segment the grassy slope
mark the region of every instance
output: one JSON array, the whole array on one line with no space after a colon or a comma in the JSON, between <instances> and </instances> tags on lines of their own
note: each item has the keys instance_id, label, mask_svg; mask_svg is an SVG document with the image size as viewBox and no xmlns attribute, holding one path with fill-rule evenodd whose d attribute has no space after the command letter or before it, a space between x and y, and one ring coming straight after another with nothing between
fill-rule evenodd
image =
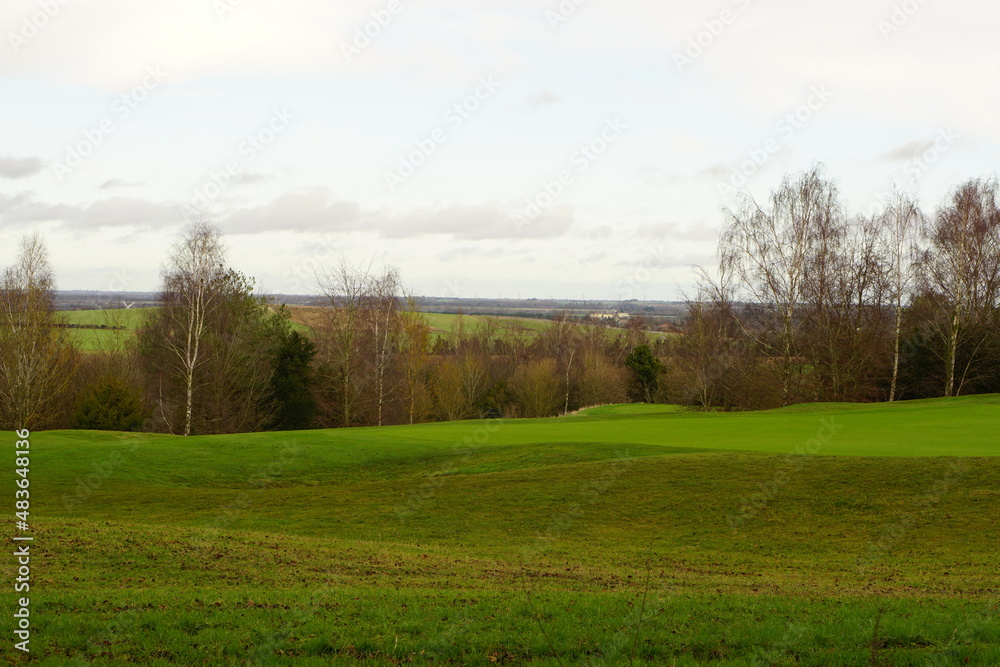
<instances>
[{"instance_id":1,"label":"grassy slope","mask_svg":"<svg viewBox=\"0 0 1000 667\"><path fill-rule=\"evenodd\" d=\"M659 664L859 664L868 658L872 620L882 606L887 656L899 664L916 664L940 653L948 664L1000 662L1000 631L994 614L980 615L999 592L1000 438L995 434L1000 399L984 397L882 406L814 406L746 415L621 414L635 409L601 408L598 414L506 423L488 435L482 422L355 430L194 438L67 432L37 434L32 469L41 583L35 594L40 651L62 665L66 656L190 664L209 656L214 664L243 664L263 645L264 663L338 664L447 661L463 664L558 664L534 617L540 614L560 661L576 665L588 657L619 665L632 652L633 628L651 552L648 616L638 652ZM844 427L816 458L786 456L815 434L822 418ZM463 448L462 439L479 434L482 446Z\"/></svg>"}]
</instances>

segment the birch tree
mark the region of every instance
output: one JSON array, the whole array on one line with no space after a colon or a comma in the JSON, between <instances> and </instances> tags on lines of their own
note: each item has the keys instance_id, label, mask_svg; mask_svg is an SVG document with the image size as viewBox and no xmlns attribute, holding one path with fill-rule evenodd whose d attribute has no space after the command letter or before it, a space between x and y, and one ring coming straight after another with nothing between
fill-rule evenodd
<instances>
[{"instance_id":1,"label":"birch tree","mask_svg":"<svg viewBox=\"0 0 1000 667\"><path fill-rule=\"evenodd\" d=\"M707 280L705 287L719 306L735 315L742 331L778 366L781 404L786 406L798 396L803 363L798 359L803 307L808 298L810 261L814 261L815 242L821 229L834 227L841 214L836 187L824 178L820 169L816 168L795 179L787 177L772 195L769 207L764 209L751 197L745 196L737 210L726 210L727 221L719 245L719 278Z\"/></svg>"},{"instance_id":2,"label":"birch tree","mask_svg":"<svg viewBox=\"0 0 1000 667\"><path fill-rule=\"evenodd\" d=\"M321 332L323 362L321 369L328 383L338 388L339 418L341 426L348 427L354 422L352 411L355 405L355 383L358 372L358 361L361 338L361 324L365 295L368 284L369 270L356 268L348 262L346 258L342 258L339 264L320 277L320 286L326 299L326 315Z\"/></svg>"},{"instance_id":3,"label":"birch tree","mask_svg":"<svg viewBox=\"0 0 1000 667\"><path fill-rule=\"evenodd\" d=\"M889 402L897 400L901 352L902 330L905 311L912 298L917 285L920 258L919 235L924 219L916 201L898 192L895 198L878 217L880 233L879 250L884 258L886 269L886 291L893 315L893 355Z\"/></svg>"},{"instance_id":4,"label":"birch tree","mask_svg":"<svg viewBox=\"0 0 1000 667\"><path fill-rule=\"evenodd\" d=\"M394 268L388 268L380 275L369 275L366 280L365 311L367 323L372 335L373 358L375 373L375 394L377 425L382 426L384 422L386 404L395 388L387 382L389 366L397 349L402 326L401 307L401 284L399 272Z\"/></svg>"},{"instance_id":5,"label":"birch tree","mask_svg":"<svg viewBox=\"0 0 1000 667\"><path fill-rule=\"evenodd\" d=\"M164 270L161 296L162 310L156 315L163 318L159 342L167 352L171 367L183 386L183 420L181 431L184 436L191 435L194 410L194 399L198 372L204 361L203 348L207 323L221 300L220 287L226 278L225 251L219 229L203 221L190 225L183 237L173 248L168 264ZM169 424L170 420L161 401L160 412Z\"/></svg>"},{"instance_id":6,"label":"birch tree","mask_svg":"<svg viewBox=\"0 0 1000 667\"><path fill-rule=\"evenodd\" d=\"M944 342L945 396L960 395L983 346L989 338L989 322L995 315L1000 295L1000 209L997 202L998 186L996 181L972 180L958 187L954 192L949 203L940 210L927 233L930 246L923 261L928 290L940 295L940 317L937 327ZM965 363L959 367L959 357L964 347Z\"/></svg>"}]
</instances>

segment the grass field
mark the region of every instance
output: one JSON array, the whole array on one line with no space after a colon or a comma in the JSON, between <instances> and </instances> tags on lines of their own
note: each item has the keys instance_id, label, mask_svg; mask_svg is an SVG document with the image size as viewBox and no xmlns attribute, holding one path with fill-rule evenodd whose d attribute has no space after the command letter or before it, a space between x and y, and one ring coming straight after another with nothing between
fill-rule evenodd
<instances>
[{"instance_id":1,"label":"grass field","mask_svg":"<svg viewBox=\"0 0 1000 667\"><path fill-rule=\"evenodd\" d=\"M817 405L760 413L704 415L666 406L608 406L565 418L211 437L54 432L34 435L31 474L34 506L33 654L39 664L572 665L730 665L999 664L1000 526L1000 396L870 406Z\"/></svg>"},{"instance_id":2,"label":"grass field","mask_svg":"<svg viewBox=\"0 0 1000 667\"><path fill-rule=\"evenodd\" d=\"M553 325L551 320L520 317L506 317L428 313L423 313L422 316L435 333L439 335L453 336L457 334L460 328L467 333L476 331L484 321L491 320L497 324L522 333L533 335L547 330ZM647 335L652 339L666 337L670 335L658 332L648 332ZM583 329L589 329L595 325L577 324ZM612 328L610 332L621 334L624 330Z\"/></svg>"},{"instance_id":3,"label":"grass field","mask_svg":"<svg viewBox=\"0 0 1000 667\"><path fill-rule=\"evenodd\" d=\"M124 331L93 329L71 329L70 334L77 348L86 353L114 349L123 342L134 339L135 331L142 321L143 309L124 310L89 310L65 311L58 314L67 322L74 324L124 326ZM478 330L486 320L492 320L512 330L530 337L548 329L551 325L551 321L529 318L508 318L430 313L423 313L422 317L431 328L434 336L453 338L461 331L468 333ZM296 306L291 308L293 329L302 333L309 332L319 309ZM662 337L668 334L649 332L650 337Z\"/></svg>"},{"instance_id":4,"label":"grass field","mask_svg":"<svg viewBox=\"0 0 1000 667\"><path fill-rule=\"evenodd\" d=\"M96 326L105 325L126 328L122 330L88 329L69 329L70 335L77 348L85 352L101 351L119 348L121 343L134 340L136 330L139 326L145 313L144 309L133 308L132 309L98 310L81 310L60 312L59 316L66 322L72 324Z\"/></svg>"}]
</instances>

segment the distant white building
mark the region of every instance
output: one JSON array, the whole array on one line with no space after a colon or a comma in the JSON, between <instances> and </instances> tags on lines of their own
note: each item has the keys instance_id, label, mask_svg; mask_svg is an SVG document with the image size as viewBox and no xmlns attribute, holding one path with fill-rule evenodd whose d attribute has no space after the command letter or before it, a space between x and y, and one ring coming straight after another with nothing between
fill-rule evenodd
<instances>
[{"instance_id":1,"label":"distant white building","mask_svg":"<svg viewBox=\"0 0 1000 667\"><path fill-rule=\"evenodd\" d=\"M630 317L629 313L622 312L615 310L612 312L593 312L588 316L592 319L600 321L608 321L617 324L629 321Z\"/></svg>"}]
</instances>

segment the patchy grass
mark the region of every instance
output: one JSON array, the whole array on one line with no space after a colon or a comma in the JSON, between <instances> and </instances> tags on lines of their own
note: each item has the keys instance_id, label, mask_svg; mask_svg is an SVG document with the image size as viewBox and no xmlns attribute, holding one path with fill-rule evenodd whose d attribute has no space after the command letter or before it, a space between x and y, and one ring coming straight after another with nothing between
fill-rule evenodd
<instances>
[{"instance_id":1,"label":"patchy grass","mask_svg":"<svg viewBox=\"0 0 1000 667\"><path fill-rule=\"evenodd\" d=\"M611 406L596 414L503 423L467 422L386 428L189 438L78 432L36 433L31 471L34 525L33 656L42 664L322 664L607 665L634 664L811 665L1000 663L1000 624L997 620L1000 494L1000 441L995 432L1000 403L995 396L883 406L814 406L755 414L637 413ZM841 426L816 456L794 453L821 430L823 421ZM646 590L645 623L635 633Z\"/></svg>"}]
</instances>

